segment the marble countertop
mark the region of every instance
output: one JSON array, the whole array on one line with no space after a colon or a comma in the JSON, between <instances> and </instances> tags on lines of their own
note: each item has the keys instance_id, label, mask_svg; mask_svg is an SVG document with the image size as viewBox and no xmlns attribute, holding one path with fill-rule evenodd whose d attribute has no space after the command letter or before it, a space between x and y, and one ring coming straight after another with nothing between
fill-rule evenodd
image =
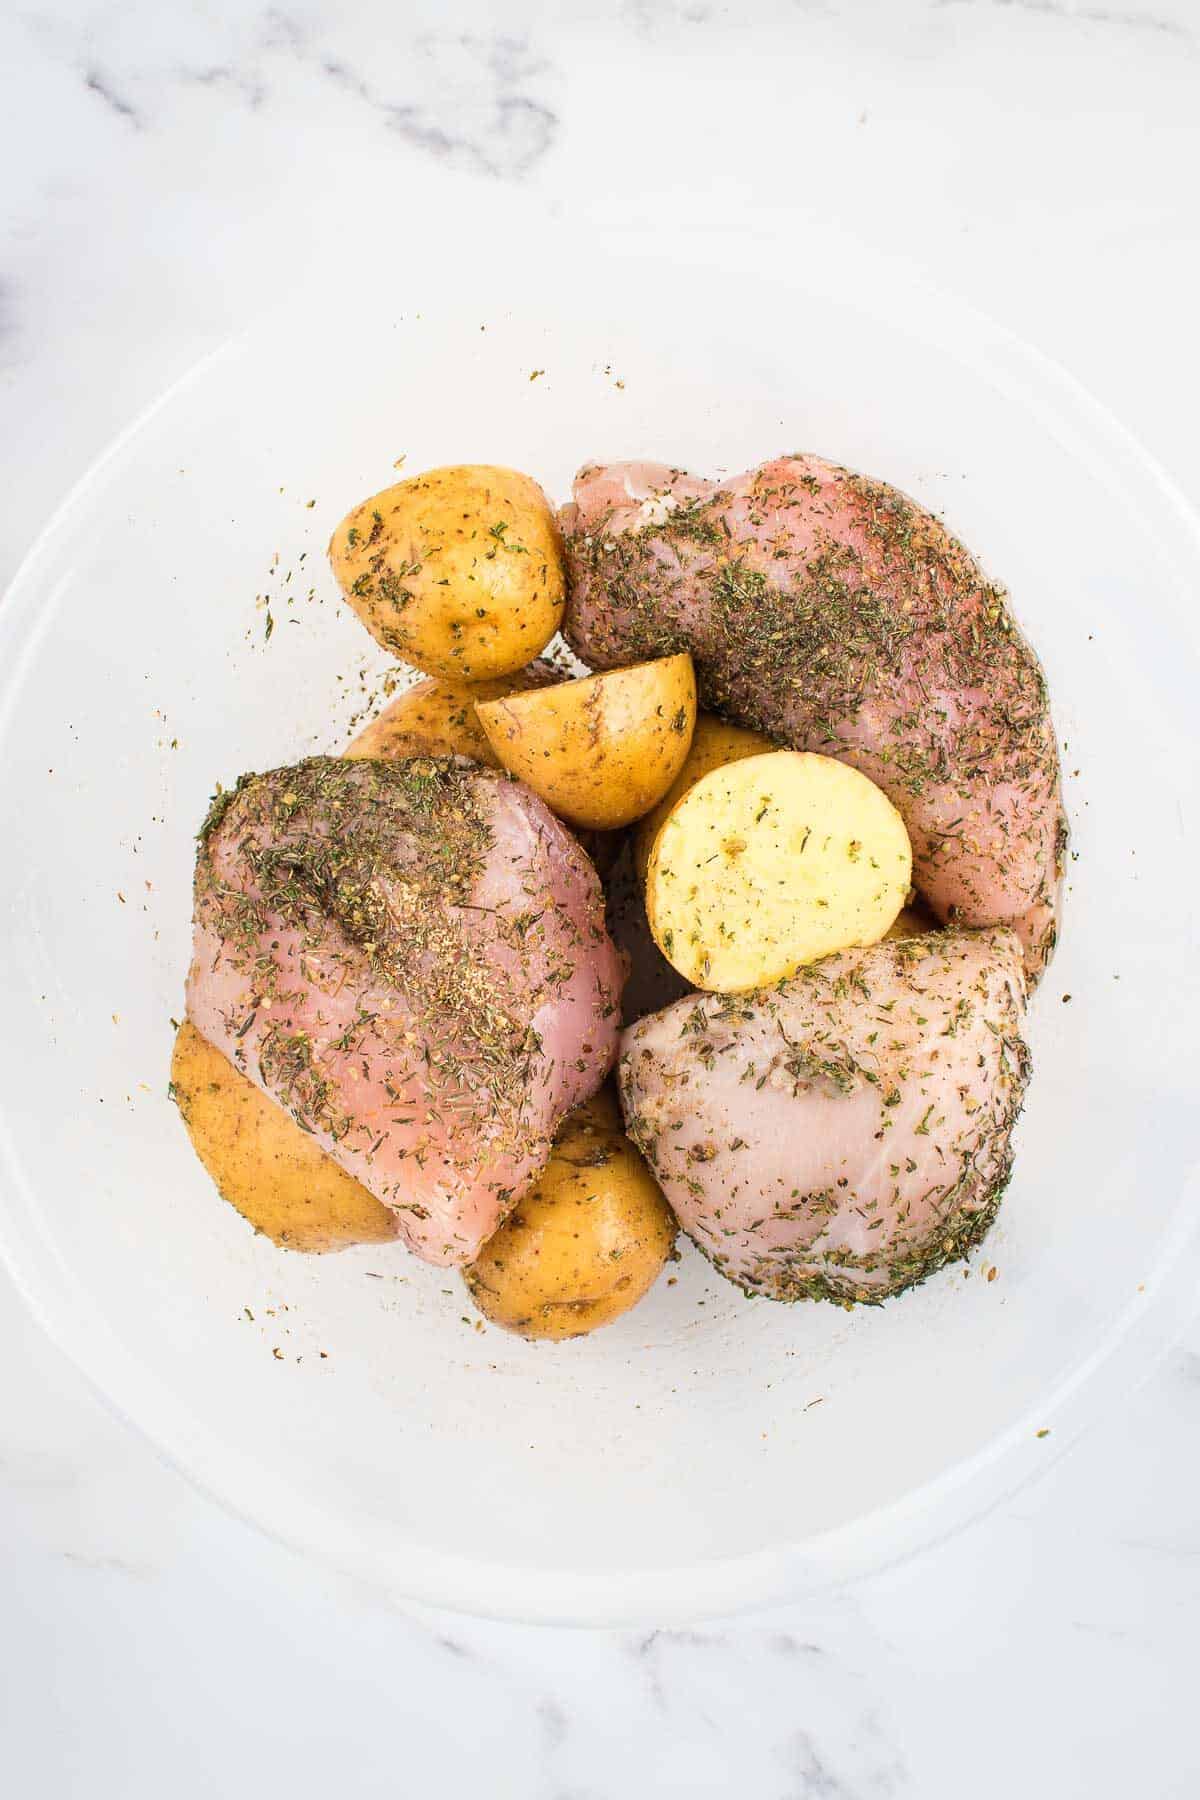
<instances>
[{"instance_id":1,"label":"marble countertop","mask_svg":"<svg viewBox=\"0 0 1200 1800\"><path fill-rule=\"evenodd\" d=\"M1058 358L1131 427L1200 505L1195 324L1200 276L1200 11L1192 0L743 0L659 0L386 6L380 0L152 5L149 0L32 0L0 16L0 394L0 585L64 492L126 421L247 310L334 258L369 279L367 216L407 235L417 258L437 226L510 209L521 230L603 235L745 228L765 258L783 238L832 223L912 262ZM847 1591L765 1616L683 1631L581 1632L518 1628L399 1609L265 1540L203 1499L105 1411L0 1278L0 1741L13 1794L132 1799L145 1795L488 1795L550 1800L743 1794L757 1800L1145 1795L1164 1800L1200 1793L1200 1750L1191 1724L1200 1586L1200 1328L1174 1350L1147 1385L1025 1491L959 1536Z\"/></svg>"}]
</instances>

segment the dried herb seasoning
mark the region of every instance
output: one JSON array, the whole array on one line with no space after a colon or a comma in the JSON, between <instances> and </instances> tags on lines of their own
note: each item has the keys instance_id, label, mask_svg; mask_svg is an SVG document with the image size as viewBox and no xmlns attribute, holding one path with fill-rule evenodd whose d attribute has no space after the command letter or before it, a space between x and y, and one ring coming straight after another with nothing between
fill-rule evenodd
<instances>
[{"instance_id":1,"label":"dried herb seasoning","mask_svg":"<svg viewBox=\"0 0 1200 1800\"><path fill-rule=\"evenodd\" d=\"M222 999L218 1034L232 1060L288 1109L300 1127L345 1150L350 1170L411 1219L429 1219L428 1192L409 1192L412 1175L381 1190L377 1159L419 1173L453 1165L477 1171L501 1208L512 1196L514 1175L549 1149L541 1092L561 1077L544 1055L539 1022L558 1019L551 996L590 980L565 1038L574 1064L601 1069L615 1030L616 960L605 933L600 889L584 858L546 814L540 826L507 778L452 757L381 761L315 757L289 767L247 777L215 796L199 833L195 888L198 959L193 979L214 984ZM513 849L499 851L500 818Z\"/></svg>"},{"instance_id":2,"label":"dried herb seasoning","mask_svg":"<svg viewBox=\"0 0 1200 1800\"><path fill-rule=\"evenodd\" d=\"M677 499L671 488L679 471L664 471L662 499L645 507L646 523L578 508L566 515L565 539L573 591L565 630L574 650L596 667L691 650L704 707L790 745L846 759L882 787L903 814L912 839L919 886L946 892L945 910L977 925L1026 914L1030 972L1036 972L1053 947L1055 903L1066 849L1066 825L1058 795L1058 759L1042 671L1015 625L1004 590L985 579L973 557L942 523L889 486L815 459L801 457L773 462L728 486ZM990 911L996 887L1013 894L1012 912ZM980 796L1004 796L993 811Z\"/></svg>"},{"instance_id":3,"label":"dried herb seasoning","mask_svg":"<svg viewBox=\"0 0 1200 1800\"><path fill-rule=\"evenodd\" d=\"M787 1301L811 1298L873 1305L921 1280L978 1245L995 1217L1012 1165L1011 1137L1028 1079L1029 1057L1020 1032L1022 986L1010 934L951 931L839 953L768 989L740 996L695 995L629 1031L619 1074L627 1130L647 1158L690 1236L716 1267L745 1291ZM810 1146L841 1148L818 1184L796 1177Z\"/></svg>"}]
</instances>

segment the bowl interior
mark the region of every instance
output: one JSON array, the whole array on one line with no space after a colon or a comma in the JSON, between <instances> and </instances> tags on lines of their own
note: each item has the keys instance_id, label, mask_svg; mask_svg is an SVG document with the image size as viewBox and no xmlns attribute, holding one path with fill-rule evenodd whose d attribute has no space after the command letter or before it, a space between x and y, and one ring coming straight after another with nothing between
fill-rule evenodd
<instances>
[{"instance_id":1,"label":"bowl interior","mask_svg":"<svg viewBox=\"0 0 1200 1800\"><path fill-rule=\"evenodd\" d=\"M985 1481L1016 1478L1046 1453L1034 1433L1133 1369L1191 1281L1196 1189L1192 1044L1196 939L1197 530L1152 467L1072 385L1008 337L946 303L854 281L842 289L631 261L557 274L498 300L448 280L394 303L315 295L218 350L128 433L58 514L0 611L0 844L5 845L0 1241L40 1316L110 1397L199 1479L264 1526L426 1598L529 1616L635 1616L649 1596L661 1611L709 1610L874 1555L978 1502ZM164 1090L188 953L193 836L215 782L340 745L391 667L340 602L323 554L331 527L354 501L406 473L444 461L496 461L530 471L559 499L581 461L642 454L717 473L806 448L885 477L943 514L1009 590L1046 667L1063 748L1073 837L1063 943L1029 1021L1035 1068L1011 1190L983 1253L878 1311L746 1302L691 1251L633 1314L590 1340L533 1347L477 1322L456 1277L379 1246L308 1260L259 1240L211 1190Z\"/></svg>"}]
</instances>

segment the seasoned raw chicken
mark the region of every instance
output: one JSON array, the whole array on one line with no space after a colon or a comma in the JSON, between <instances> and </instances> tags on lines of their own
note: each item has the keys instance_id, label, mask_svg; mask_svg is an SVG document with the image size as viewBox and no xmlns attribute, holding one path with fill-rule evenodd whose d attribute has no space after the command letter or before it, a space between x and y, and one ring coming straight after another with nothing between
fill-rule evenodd
<instances>
[{"instance_id":1,"label":"seasoned raw chicken","mask_svg":"<svg viewBox=\"0 0 1200 1800\"><path fill-rule=\"evenodd\" d=\"M974 933L956 929L831 955L774 988L740 996L696 994L633 1026L623 1034L619 1079L627 1129L647 1158L681 1224L720 1270L747 1291L779 1299L879 1300L911 1285L980 1242L994 1217L1012 1165L1011 1136L1028 1075L1028 1054L1019 1030L1025 1001L1020 947L1007 929Z\"/></svg>"},{"instance_id":2,"label":"seasoned raw chicken","mask_svg":"<svg viewBox=\"0 0 1200 1800\"><path fill-rule=\"evenodd\" d=\"M243 780L216 800L202 829L195 879L195 939L187 1011L200 1032L291 1114L341 1166L395 1211L408 1245L429 1262L452 1265L470 1260L546 1163L555 1128L566 1113L597 1090L616 1056L622 965L605 929L600 883L579 845L531 792L508 778L454 758L382 762L318 758Z\"/></svg>"},{"instance_id":3,"label":"seasoned raw chicken","mask_svg":"<svg viewBox=\"0 0 1200 1800\"><path fill-rule=\"evenodd\" d=\"M649 462L584 468L562 518L572 584L565 634L581 658L600 668L687 648L694 655L704 705L799 749L823 752L852 763L884 789L902 814L912 840L915 883L940 919L974 925L1010 924L1025 944L1028 972L1035 977L1053 946L1065 838L1057 752L1042 670L1014 623L1005 597L940 522L893 488L809 455L776 459L720 485Z\"/></svg>"}]
</instances>

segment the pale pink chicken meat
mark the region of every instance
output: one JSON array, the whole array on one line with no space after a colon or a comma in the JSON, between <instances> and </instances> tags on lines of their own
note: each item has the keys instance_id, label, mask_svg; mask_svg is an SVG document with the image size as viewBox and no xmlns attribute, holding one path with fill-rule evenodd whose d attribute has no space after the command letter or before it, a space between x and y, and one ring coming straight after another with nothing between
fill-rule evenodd
<instances>
[{"instance_id":1,"label":"pale pink chicken meat","mask_svg":"<svg viewBox=\"0 0 1200 1800\"><path fill-rule=\"evenodd\" d=\"M195 879L195 939L186 1005L197 1030L295 1118L337 1162L395 1212L407 1245L427 1261L452 1266L470 1261L547 1161L551 1139L563 1115L598 1089L615 1057L623 967L605 929L603 899L594 870L575 840L528 788L455 757L384 762L315 758L249 778L216 800L202 830Z\"/></svg>"},{"instance_id":2,"label":"pale pink chicken meat","mask_svg":"<svg viewBox=\"0 0 1200 1800\"><path fill-rule=\"evenodd\" d=\"M1008 930L969 932L955 928L826 957L775 988L735 997L697 993L632 1026L623 1035L618 1077L628 1132L644 1153L682 1226L720 1271L747 1291L780 1300L876 1301L912 1285L978 1243L994 1219L1012 1164L1011 1138L1028 1076L1029 1058L1021 1034L1025 992L1020 945Z\"/></svg>"},{"instance_id":3,"label":"pale pink chicken meat","mask_svg":"<svg viewBox=\"0 0 1200 1800\"><path fill-rule=\"evenodd\" d=\"M1054 945L1066 831L1056 743L1040 664L1014 623L1006 597L942 523L895 489L812 456L781 457L719 484L652 462L583 468L561 518L571 578L565 633L573 649L596 669L690 649L706 706L795 747L848 760L883 788L901 812L913 843L915 883L939 919L975 926L1009 925L1023 941L1029 975L1035 979Z\"/></svg>"}]
</instances>

